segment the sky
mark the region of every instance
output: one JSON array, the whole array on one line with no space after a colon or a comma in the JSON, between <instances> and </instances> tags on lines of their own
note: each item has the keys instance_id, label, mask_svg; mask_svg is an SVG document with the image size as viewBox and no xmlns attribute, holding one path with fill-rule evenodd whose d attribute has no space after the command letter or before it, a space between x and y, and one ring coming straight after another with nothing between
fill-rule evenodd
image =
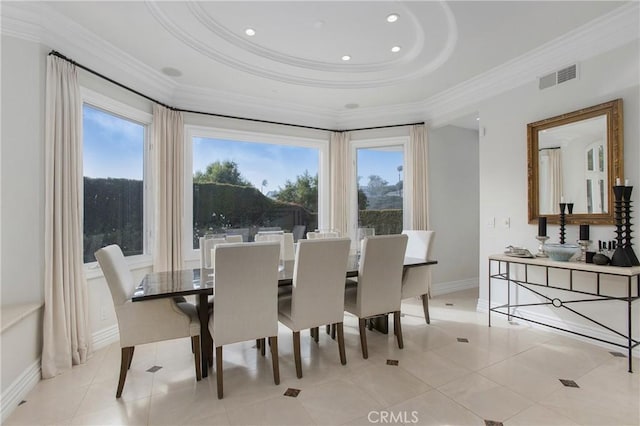
<instances>
[{"instance_id":1,"label":"sky","mask_svg":"<svg viewBox=\"0 0 640 426\"><path fill-rule=\"evenodd\" d=\"M144 167L143 161L144 155L144 126L140 124L109 114L85 104L83 108L83 168L85 177L102 178L110 177L142 180Z\"/></svg>"},{"instance_id":2,"label":"sky","mask_svg":"<svg viewBox=\"0 0 640 426\"><path fill-rule=\"evenodd\" d=\"M295 181L296 177L307 171L312 175L317 174L319 165L319 151L314 148L212 139L193 138L193 171L204 171L207 165L215 161L235 160L243 177L265 193L283 188L287 179ZM143 179L144 139L144 126L140 124L109 114L85 104L83 108L83 129L84 145L83 149L84 177ZM397 183L398 179L397 167L403 164L403 153L399 151L368 149L359 149L357 154L360 185L367 185L369 175L375 174L380 176L391 184ZM263 187L262 180L267 180L267 185Z\"/></svg>"}]
</instances>

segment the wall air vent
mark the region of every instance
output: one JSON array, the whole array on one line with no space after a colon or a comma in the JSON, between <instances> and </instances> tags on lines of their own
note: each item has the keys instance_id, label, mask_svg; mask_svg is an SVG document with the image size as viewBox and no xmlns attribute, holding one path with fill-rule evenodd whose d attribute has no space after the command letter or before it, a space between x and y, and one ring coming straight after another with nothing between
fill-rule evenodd
<instances>
[{"instance_id":1,"label":"wall air vent","mask_svg":"<svg viewBox=\"0 0 640 426\"><path fill-rule=\"evenodd\" d=\"M540 90L548 88L571 80L577 78L577 65L573 64L560 70L544 76L539 79L539 88Z\"/></svg>"}]
</instances>

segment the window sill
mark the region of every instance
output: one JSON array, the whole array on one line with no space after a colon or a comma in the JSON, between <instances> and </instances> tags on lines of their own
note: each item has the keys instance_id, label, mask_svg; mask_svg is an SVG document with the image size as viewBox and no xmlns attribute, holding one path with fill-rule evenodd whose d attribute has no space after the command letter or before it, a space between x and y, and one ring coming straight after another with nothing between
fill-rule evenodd
<instances>
[{"instance_id":1,"label":"window sill","mask_svg":"<svg viewBox=\"0 0 640 426\"><path fill-rule=\"evenodd\" d=\"M151 255L140 255L138 256L132 256L125 259L131 271L135 270L154 266L153 265L153 260ZM85 277L87 280L104 277L104 275L98 263L96 262L84 264Z\"/></svg>"}]
</instances>

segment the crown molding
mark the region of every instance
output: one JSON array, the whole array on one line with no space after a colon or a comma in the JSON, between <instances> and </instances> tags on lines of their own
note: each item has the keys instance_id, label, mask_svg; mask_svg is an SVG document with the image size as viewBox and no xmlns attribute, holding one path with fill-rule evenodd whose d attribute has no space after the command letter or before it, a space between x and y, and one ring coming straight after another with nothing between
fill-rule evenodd
<instances>
[{"instance_id":1,"label":"crown molding","mask_svg":"<svg viewBox=\"0 0 640 426\"><path fill-rule=\"evenodd\" d=\"M533 81L539 77L569 64L582 61L622 46L640 37L640 3L634 1L626 4L590 22L521 56L421 101L410 103L340 111L327 108L315 108L295 103L275 102L271 99L252 97L230 92L198 88L181 85L101 39L88 30L41 3L3 3L0 12L2 19L1 34L44 44L112 78L168 104L188 109L280 121L285 117L287 122L332 128L349 128L388 124L410 120L424 120L435 126L463 111L476 107L479 102ZM46 15L41 12L44 7L48 8Z\"/></svg>"},{"instance_id":2,"label":"crown molding","mask_svg":"<svg viewBox=\"0 0 640 426\"><path fill-rule=\"evenodd\" d=\"M0 11L2 22L2 34L40 43L59 52L85 66L89 67L114 80L129 86L162 102L170 103L177 86L175 81L99 37L92 32L49 7L46 3L17 2L12 4L3 3Z\"/></svg>"},{"instance_id":3,"label":"crown molding","mask_svg":"<svg viewBox=\"0 0 640 426\"><path fill-rule=\"evenodd\" d=\"M212 89L204 89L200 87L181 85L173 102L173 106L187 110L214 113L232 116L245 117L262 120L279 121L316 127L333 128L338 120L340 115L338 111L326 108L320 108L272 99L266 107L264 98L256 97Z\"/></svg>"},{"instance_id":4,"label":"crown molding","mask_svg":"<svg viewBox=\"0 0 640 426\"><path fill-rule=\"evenodd\" d=\"M516 58L419 102L361 109L340 114L340 128L358 127L369 125L379 125L411 119L423 120L436 127L442 125L455 116L455 112L467 112L482 101L536 80L541 76L570 64L583 61L619 47L640 38L640 3L632 2L618 8L609 13Z\"/></svg>"}]
</instances>

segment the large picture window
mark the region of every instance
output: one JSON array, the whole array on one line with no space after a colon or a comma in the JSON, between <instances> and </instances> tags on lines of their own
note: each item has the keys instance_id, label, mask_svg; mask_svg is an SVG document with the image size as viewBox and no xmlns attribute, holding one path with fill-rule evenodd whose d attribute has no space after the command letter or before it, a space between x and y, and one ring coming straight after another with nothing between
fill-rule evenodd
<instances>
[{"instance_id":1,"label":"large picture window","mask_svg":"<svg viewBox=\"0 0 640 426\"><path fill-rule=\"evenodd\" d=\"M83 105L83 183L84 191L83 234L84 244L83 257L85 263L95 262L94 251L109 244L118 244L126 257L145 254L146 239L145 230L145 151L148 124L140 122L104 109L86 101Z\"/></svg>"},{"instance_id":2,"label":"large picture window","mask_svg":"<svg viewBox=\"0 0 640 426\"><path fill-rule=\"evenodd\" d=\"M405 185L405 175L406 171L405 154L406 141L402 139L385 139L381 140L356 141L352 143L352 151L355 164L355 189L357 202L353 201L352 218L356 228L373 228L376 235L400 234L406 227L407 218L405 214L409 204L407 189Z\"/></svg>"},{"instance_id":3,"label":"large picture window","mask_svg":"<svg viewBox=\"0 0 640 426\"><path fill-rule=\"evenodd\" d=\"M303 238L306 232L319 228L323 199L323 167L327 143L323 141L301 141L293 138L277 137L255 134L219 132L210 129L189 132L191 152L190 178L191 188L187 192L191 194L190 249L199 250L199 238L207 234L231 234L242 235L244 241L253 241L256 233L265 230L280 230L294 233L294 239Z\"/></svg>"}]
</instances>

